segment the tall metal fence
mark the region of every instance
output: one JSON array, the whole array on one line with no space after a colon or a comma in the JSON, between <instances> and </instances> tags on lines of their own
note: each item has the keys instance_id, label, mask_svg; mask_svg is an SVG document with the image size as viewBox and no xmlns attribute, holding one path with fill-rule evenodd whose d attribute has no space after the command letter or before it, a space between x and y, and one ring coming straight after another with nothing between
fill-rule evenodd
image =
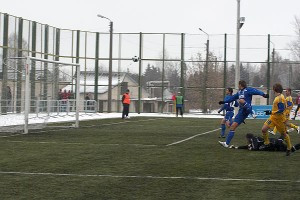
<instances>
[{"instance_id":1,"label":"tall metal fence","mask_svg":"<svg viewBox=\"0 0 300 200\"><path fill-rule=\"evenodd\" d=\"M112 53L110 57L110 32L92 32L59 28L14 16L8 14L0 13L0 54L1 114L8 111L2 108L7 105L6 101L15 101L23 97L18 95L17 88L18 78L10 75L11 71L5 63L8 58L29 56L69 63L79 63L81 67L81 86L82 100L88 93L97 103L99 112L118 112L122 111L121 100L122 94L128 87L131 91L132 105L130 109L134 112L173 112L174 108L172 96L179 91L184 95L185 103L185 112L202 112L206 113L218 108L217 102L223 98L227 87L235 87L235 46L236 36L232 34L212 34L206 35L200 32L196 34L182 33L112 33ZM290 48L291 43L297 40L297 36L285 35L243 35L241 30L240 68L241 74L240 79L246 80L249 86L256 87L271 94L272 84L279 81L285 88L289 87L296 91L300 89L299 78L300 65ZM66 88L70 83L61 75L57 83L60 90ZM271 102L266 102L262 99L255 99L253 104L265 104ZM8 85L11 89L11 98L7 92ZM137 63L132 60L135 55L139 58ZM37 94L36 99L40 98Z\"/></svg>"}]
</instances>

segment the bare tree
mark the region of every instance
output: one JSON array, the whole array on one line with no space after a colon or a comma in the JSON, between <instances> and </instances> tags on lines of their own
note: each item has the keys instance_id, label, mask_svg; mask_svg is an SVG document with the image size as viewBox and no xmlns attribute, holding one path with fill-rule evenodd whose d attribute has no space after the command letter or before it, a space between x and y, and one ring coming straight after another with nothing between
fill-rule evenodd
<instances>
[{"instance_id":1,"label":"bare tree","mask_svg":"<svg viewBox=\"0 0 300 200\"><path fill-rule=\"evenodd\" d=\"M290 44L291 50L293 54L297 60L300 60L300 18L296 16L295 17L294 27L296 35L297 36L295 40L291 42L291 46Z\"/></svg>"}]
</instances>

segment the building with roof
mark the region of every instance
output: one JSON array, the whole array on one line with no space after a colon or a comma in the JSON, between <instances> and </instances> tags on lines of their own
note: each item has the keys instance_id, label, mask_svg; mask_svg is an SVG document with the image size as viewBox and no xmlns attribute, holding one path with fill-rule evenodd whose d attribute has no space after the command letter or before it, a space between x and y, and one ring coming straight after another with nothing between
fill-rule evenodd
<instances>
[{"instance_id":1,"label":"building with roof","mask_svg":"<svg viewBox=\"0 0 300 200\"><path fill-rule=\"evenodd\" d=\"M140 106L140 112L160 112L162 108L167 113L169 109L169 105L165 105L173 102L171 101L172 95L167 87L163 91L164 99L154 96L155 91L156 85L152 87L150 86L146 88L142 87L140 97L141 103L139 103L139 84L130 73L124 72L112 72L112 99L111 106L112 112L122 112L122 102L121 104L122 95L125 93L126 89L130 89L131 104L130 108L130 112L138 112L138 106ZM98 111L101 112L106 112L108 105L108 82L109 76L108 72L99 73L98 78L98 82L97 95L95 95L95 71L81 71L80 74L80 99L84 100L85 95L90 93L90 97L97 103ZM75 91L75 84L68 84L62 88L62 90L71 91ZM98 96L97 100L94 96Z\"/></svg>"}]
</instances>

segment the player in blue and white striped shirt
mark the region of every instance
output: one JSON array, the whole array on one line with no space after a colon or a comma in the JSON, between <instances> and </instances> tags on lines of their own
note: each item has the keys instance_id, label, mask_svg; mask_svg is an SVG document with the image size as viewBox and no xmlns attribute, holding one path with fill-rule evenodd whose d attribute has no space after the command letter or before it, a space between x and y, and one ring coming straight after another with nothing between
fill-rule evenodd
<instances>
[{"instance_id":1,"label":"player in blue and white striped shirt","mask_svg":"<svg viewBox=\"0 0 300 200\"><path fill-rule=\"evenodd\" d=\"M221 133L220 138L225 138L225 134L226 126L229 128L230 127L232 123L232 119L234 115L234 107L238 107L238 102L236 101L232 101L234 102L226 103L219 109L218 113L221 113L224 109L226 112L224 117L221 121ZM233 90L232 88L227 88L226 91L226 95L224 99L225 102L227 100L232 96Z\"/></svg>"}]
</instances>

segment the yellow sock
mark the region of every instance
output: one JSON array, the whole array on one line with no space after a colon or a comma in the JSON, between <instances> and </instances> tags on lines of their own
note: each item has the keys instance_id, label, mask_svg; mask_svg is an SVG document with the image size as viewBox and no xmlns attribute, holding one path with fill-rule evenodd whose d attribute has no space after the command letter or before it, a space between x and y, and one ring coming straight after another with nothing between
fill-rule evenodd
<instances>
[{"instance_id":1,"label":"yellow sock","mask_svg":"<svg viewBox=\"0 0 300 200\"><path fill-rule=\"evenodd\" d=\"M273 130L274 134L278 133L277 132L277 130L276 125Z\"/></svg>"},{"instance_id":2,"label":"yellow sock","mask_svg":"<svg viewBox=\"0 0 300 200\"><path fill-rule=\"evenodd\" d=\"M291 150L292 146L290 138L288 134L285 134L284 141L285 141L287 145L287 149L290 150Z\"/></svg>"},{"instance_id":3,"label":"yellow sock","mask_svg":"<svg viewBox=\"0 0 300 200\"><path fill-rule=\"evenodd\" d=\"M270 143L269 138L267 133L263 133L264 144L267 145Z\"/></svg>"},{"instance_id":4,"label":"yellow sock","mask_svg":"<svg viewBox=\"0 0 300 200\"><path fill-rule=\"evenodd\" d=\"M288 125L292 128L297 129L299 127L291 123Z\"/></svg>"}]
</instances>

